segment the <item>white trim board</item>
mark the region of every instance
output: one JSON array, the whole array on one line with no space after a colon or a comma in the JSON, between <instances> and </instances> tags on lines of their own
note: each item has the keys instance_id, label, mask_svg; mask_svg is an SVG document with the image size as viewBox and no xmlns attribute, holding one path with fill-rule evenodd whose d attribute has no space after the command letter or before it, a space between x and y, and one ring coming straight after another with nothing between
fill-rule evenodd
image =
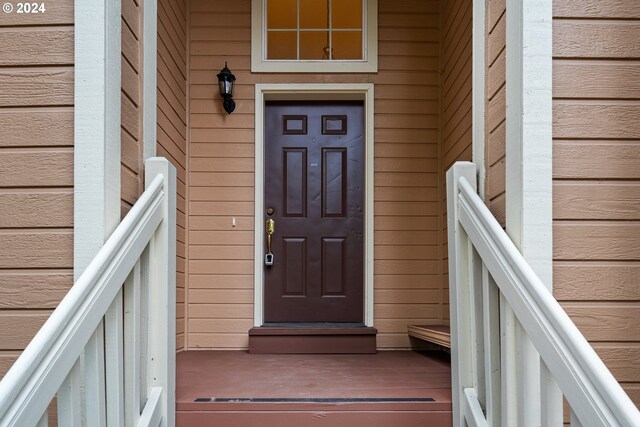
<instances>
[{"instance_id":1,"label":"white trim board","mask_svg":"<svg viewBox=\"0 0 640 427\"><path fill-rule=\"evenodd\" d=\"M485 189L486 166L485 163L485 102L487 94L486 87L485 39L486 15L486 0L473 0L472 47L472 160L477 166L478 182L478 193L484 201Z\"/></svg>"},{"instance_id":2,"label":"white trim board","mask_svg":"<svg viewBox=\"0 0 640 427\"><path fill-rule=\"evenodd\" d=\"M507 0L506 25L506 164L506 231L538 276L550 289L552 281L552 0L531 0L523 4L520 0Z\"/></svg>"},{"instance_id":3,"label":"white trim board","mask_svg":"<svg viewBox=\"0 0 640 427\"><path fill-rule=\"evenodd\" d=\"M142 40L142 93L143 95L142 116L143 156L143 160L156 156L157 142L157 41L157 0L146 0L141 4L143 33Z\"/></svg>"},{"instance_id":4,"label":"white trim board","mask_svg":"<svg viewBox=\"0 0 640 427\"><path fill-rule=\"evenodd\" d=\"M365 326L372 327L374 322L374 198L374 84L256 84L255 89L255 183L254 290L254 327L262 326L264 322L263 266L264 258L264 226L263 222L264 194L264 110L266 101L275 100L364 100L365 116L365 216L364 220L365 236L365 256L364 320Z\"/></svg>"},{"instance_id":5,"label":"white trim board","mask_svg":"<svg viewBox=\"0 0 640 427\"><path fill-rule=\"evenodd\" d=\"M75 41L74 116L74 278L78 277L97 253L106 239L120 221L120 170L121 80L121 2L90 0L76 0L74 5L75 15L74 37Z\"/></svg>"}]
</instances>

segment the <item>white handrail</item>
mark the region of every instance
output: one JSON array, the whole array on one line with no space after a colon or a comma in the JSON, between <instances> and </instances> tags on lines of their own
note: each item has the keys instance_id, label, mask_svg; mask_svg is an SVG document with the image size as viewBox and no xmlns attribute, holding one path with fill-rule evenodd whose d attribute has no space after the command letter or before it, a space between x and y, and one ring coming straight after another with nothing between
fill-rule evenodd
<instances>
[{"instance_id":1,"label":"white handrail","mask_svg":"<svg viewBox=\"0 0 640 427\"><path fill-rule=\"evenodd\" d=\"M469 164L455 164L449 173L451 177L448 197L456 206L449 210L449 215L454 215L454 227L449 227L449 245L455 245L465 240L460 236L462 232L482 259L483 268L487 269L546 365L556 380L575 414L585 425L602 426L640 426L640 412L557 301L531 268L465 177L470 173ZM452 274L456 281L451 283L452 296L473 291L471 287L481 285L473 282L473 274ZM453 383L454 393L461 396L470 385ZM452 320L452 324L462 327L478 328L463 321ZM451 331L462 338L473 334L465 335L466 331ZM455 259L452 264L461 269L470 268L459 263ZM475 344L459 339L458 345L472 346ZM454 258L461 248L455 248L450 253ZM453 353L470 350L458 348ZM501 332L484 330L484 334Z\"/></svg>"},{"instance_id":2,"label":"white handrail","mask_svg":"<svg viewBox=\"0 0 640 427\"><path fill-rule=\"evenodd\" d=\"M0 425L24 426L38 422L52 399L71 370L96 329L122 288L124 283L162 223L176 219L174 215L166 215L172 209L168 204L176 196L167 193L175 190L175 184L169 182L175 178L175 169L164 159L150 159L148 164L159 165L165 174L158 173L141 196L36 335L0 382ZM170 255L173 251L164 251Z\"/></svg>"},{"instance_id":3,"label":"white handrail","mask_svg":"<svg viewBox=\"0 0 640 427\"><path fill-rule=\"evenodd\" d=\"M72 321L89 294L100 280L118 252L122 252L122 248L130 237L133 230L143 222L147 222L151 212L156 216L152 225L154 230L161 219L157 214L162 196L161 192L163 180L163 176L158 176L126 216L72 287L6 374L0 384L0 416L6 412L7 407L16 397L18 392L23 388L46 355L60 337L62 330L72 327ZM148 241L150 233L143 237ZM78 355L67 355L74 359ZM112 281L107 282L107 286L112 285ZM140 254L136 254L135 259L139 258Z\"/></svg>"}]
</instances>

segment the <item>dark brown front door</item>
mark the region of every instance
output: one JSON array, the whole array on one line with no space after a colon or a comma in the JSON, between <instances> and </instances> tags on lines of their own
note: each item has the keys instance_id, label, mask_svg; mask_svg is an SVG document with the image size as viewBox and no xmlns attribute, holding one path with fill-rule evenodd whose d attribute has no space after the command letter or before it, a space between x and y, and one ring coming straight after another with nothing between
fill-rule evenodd
<instances>
[{"instance_id":1,"label":"dark brown front door","mask_svg":"<svg viewBox=\"0 0 640 427\"><path fill-rule=\"evenodd\" d=\"M362 102L307 102L303 103L283 102L266 103L265 118L265 193L264 222L271 218L276 222L272 243L273 265L264 267L265 323L321 322L342 323L363 323L363 282L364 130L364 110Z\"/></svg>"}]
</instances>

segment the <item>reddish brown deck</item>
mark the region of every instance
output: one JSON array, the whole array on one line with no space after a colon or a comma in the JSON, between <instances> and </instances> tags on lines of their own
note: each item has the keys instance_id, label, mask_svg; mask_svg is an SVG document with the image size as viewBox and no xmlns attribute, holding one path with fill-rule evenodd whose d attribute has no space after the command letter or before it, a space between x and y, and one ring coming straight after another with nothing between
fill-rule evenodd
<instances>
[{"instance_id":1,"label":"reddish brown deck","mask_svg":"<svg viewBox=\"0 0 640 427\"><path fill-rule=\"evenodd\" d=\"M254 354L235 352L190 351L177 354L177 427L228 426L278 426L282 427L321 426L362 426L372 427L451 426L450 364L447 356L441 353L385 352L369 355L324 354L320 355ZM197 398L280 399L359 399L355 402L237 402L195 402ZM433 398L434 402L425 402L425 398ZM370 403L361 399L377 399Z\"/></svg>"}]
</instances>

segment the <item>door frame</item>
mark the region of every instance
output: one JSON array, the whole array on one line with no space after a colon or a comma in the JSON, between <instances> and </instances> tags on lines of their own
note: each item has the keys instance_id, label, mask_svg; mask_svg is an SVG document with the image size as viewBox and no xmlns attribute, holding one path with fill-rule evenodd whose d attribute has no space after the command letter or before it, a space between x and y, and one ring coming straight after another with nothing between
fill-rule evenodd
<instances>
[{"instance_id":1,"label":"door frame","mask_svg":"<svg viewBox=\"0 0 640 427\"><path fill-rule=\"evenodd\" d=\"M372 328L374 317L374 122L374 84L357 84L341 83L339 84L255 84L255 171L254 188L255 192L254 233L254 326L259 327L264 324L264 296L263 292L264 282L263 265L265 240L263 228L264 206L264 118L265 102L274 100L291 101L351 101L355 100L364 102L365 158L364 232L364 325Z\"/></svg>"}]
</instances>

